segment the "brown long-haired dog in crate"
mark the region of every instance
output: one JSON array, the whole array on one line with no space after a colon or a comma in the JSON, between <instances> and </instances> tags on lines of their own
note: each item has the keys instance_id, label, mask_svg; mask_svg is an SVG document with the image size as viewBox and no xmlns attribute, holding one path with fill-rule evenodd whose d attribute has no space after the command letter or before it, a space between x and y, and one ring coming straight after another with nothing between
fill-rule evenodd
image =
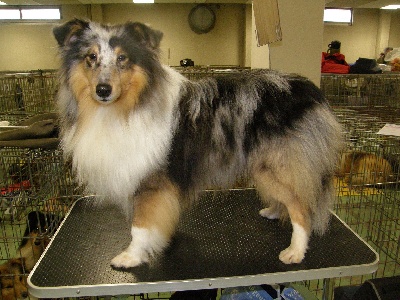
<instances>
[{"instance_id":1,"label":"brown long-haired dog in crate","mask_svg":"<svg viewBox=\"0 0 400 300\"><path fill-rule=\"evenodd\" d=\"M393 171L391 164L384 157L371 153L360 151L348 151L343 153L342 154L338 172L338 176L343 178L346 183L352 186L365 185L376 185L390 182Z\"/></svg>"},{"instance_id":2,"label":"brown long-haired dog in crate","mask_svg":"<svg viewBox=\"0 0 400 300\"><path fill-rule=\"evenodd\" d=\"M54 220L54 216L50 214L45 214L38 211L31 211L27 217L27 225L21 242L17 252L17 257L10 259L0 266L0 281L1 293L0 300L11 300L24 298L28 297L28 294L26 284L26 274L30 272L39 259L50 241L49 235Z\"/></svg>"},{"instance_id":3,"label":"brown long-haired dog in crate","mask_svg":"<svg viewBox=\"0 0 400 300\"><path fill-rule=\"evenodd\" d=\"M0 300L13 300L20 299L28 297L28 292L26 284L26 279L24 265L24 259L22 258L9 259L6 263L0 265Z\"/></svg>"},{"instance_id":4,"label":"brown long-haired dog in crate","mask_svg":"<svg viewBox=\"0 0 400 300\"><path fill-rule=\"evenodd\" d=\"M320 90L310 81L300 76L283 74L267 70L255 70L228 76L206 78L198 81L190 81L171 68L160 63L159 56L162 33L143 24L131 22L121 25L103 25L76 19L53 29L62 56L61 81L58 97L61 116L62 147L67 157L71 159L78 180L89 192L118 203L128 211L133 211L132 240L128 248L111 261L114 267L133 267L148 261L167 246L177 226L183 202L200 190L212 186L231 186L241 174L248 174L254 181L261 198L268 207L260 211L261 216L268 218L289 217L293 226L291 244L279 254L279 259L286 264L301 262L305 255L311 231L323 233L329 221L329 209L334 198L333 178L341 144L341 130Z\"/></svg>"}]
</instances>

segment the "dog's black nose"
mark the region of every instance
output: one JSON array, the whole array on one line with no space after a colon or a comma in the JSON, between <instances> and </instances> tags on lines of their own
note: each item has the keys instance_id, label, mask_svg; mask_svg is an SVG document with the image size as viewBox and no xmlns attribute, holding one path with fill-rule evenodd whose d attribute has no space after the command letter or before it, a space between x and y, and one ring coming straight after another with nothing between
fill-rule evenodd
<instances>
[{"instance_id":1,"label":"dog's black nose","mask_svg":"<svg viewBox=\"0 0 400 300\"><path fill-rule=\"evenodd\" d=\"M22 292L21 295L22 298L27 298L29 296L28 292Z\"/></svg>"},{"instance_id":2,"label":"dog's black nose","mask_svg":"<svg viewBox=\"0 0 400 300\"><path fill-rule=\"evenodd\" d=\"M111 85L107 84L98 84L96 87L96 93L99 97L104 98L105 98L111 95L112 89Z\"/></svg>"}]
</instances>

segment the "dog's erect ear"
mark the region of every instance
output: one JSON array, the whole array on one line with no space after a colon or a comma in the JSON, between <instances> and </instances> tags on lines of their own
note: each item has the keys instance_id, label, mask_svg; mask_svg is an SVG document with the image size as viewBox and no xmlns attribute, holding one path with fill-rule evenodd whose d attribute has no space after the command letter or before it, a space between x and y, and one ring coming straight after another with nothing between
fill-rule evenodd
<instances>
[{"instance_id":1,"label":"dog's erect ear","mask_svg":"<svg viewBox=\"0 0 400 300\"><path fill-rule=\"evenodd\" d=\"M61 47L66 45L75 39L79 33L88 28L89 28L89 23L78 19L74 19L59 26L53 29L53 33L58 43Z\"/></svg>"},{"instance_id":2,"label":"dog's erect ear","mask_svg":"<svg viewBox=\"0 0 400 300\"><path fill-rule=\"evenodd\" d=\"M155 30L146 25L141 23L135 22L134 23L130 22L125 25L128 34L132 36L137 40L142 43L143 43L150 48L154 50L156 50L159 48L161 40L163 36L163 34L161 31Z\"/></svg>"}]
</instances>

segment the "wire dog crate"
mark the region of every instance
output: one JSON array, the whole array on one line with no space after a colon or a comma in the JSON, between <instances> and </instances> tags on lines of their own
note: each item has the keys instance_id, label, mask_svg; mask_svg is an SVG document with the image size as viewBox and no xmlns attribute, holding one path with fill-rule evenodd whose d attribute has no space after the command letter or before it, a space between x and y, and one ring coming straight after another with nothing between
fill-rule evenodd
<instances>
[{"instance_id":1,"label":"wire dog crate","mask_svg":"<svg viewBox=\"0 0 400 300\"><path fill-rule=\"evenodd\" d=\"M391 165L391 172L381 181L358 173L363 180L356 182L345 179L358 174L355 168L335 181L337 196L335 211L347 224L371 245L380 255L379 270L371 275L338 278L332 281L332 288L340 286L359 285L367 279L400 275L400 137L377 135L378 130L388 123L400 124L400 74L359 75L332 75L324 74L321 78L321 87L343 127L346 140L347 152L372 154L378 159L384 159ZM51 216L38 234L41 238L50 237L60 223L71 204L81 193L74 185L69 165L64 160L61 152L57 149L2 147L0 151L0 185L1 189L0 206L0 264L6 264L11 258L20 258L22 254L19 250L22 240L34 241L38 235L26 236L26 230L29 226L29 216L33 211L38 219L38 212ZM24 120L42 113L51 112L55 109L54 98L57 88L56 71L49 71L8 74L0 74L0 121L7 121L11 125L18 125ZM219 76L225 74L234 74L243 70L239 68L217 70L208 68L199 69L185 68L176 69L188 78L196 80L206 76ZM320 297L323 284L321 280L302 282L316 297ZM135 299L170 299L171 293L163 294L146 294L131 296ZM0 271L0 278L13 278L14 272L9 268L4 272ZM23 269L19 274L26 275L30 270ZM17 291L13 291L13 299L17 298ZM358 170L366 171L365 167Z\"/></svg>"},{"instance_id":2,"label":"wire dog crate","mask_svg":"<svg viewBox=\"0 0 400 300\"><path fill-rule=\"evenodd\" d=\"M190 80L198 80L205 77L220 76L231 74L236 74L245 70L247 70L250 68L246 68L234 66L210 66L206 67L175 67L173 68Z\"/></svg>"},{"instance_id":3,"label":"wire dog crate","mask_svg":"<svg viewBox=\"0 0 400 300\"><path fill-rule=\"evenodd\" d=\"M355 106L384 107L399 108L400 106L399 100L400 90L400 76L396 73L384 73L382 74L346 74L342 75L322 74L321 79L321 88L325 95L332 105L339 106Z\"/></svg>"},{"instance_id":4,"label":"wire dog crate","mask_svg":"<svg viewBox=\"0 0 400 300\"><path fill-rule=\"evenodd\" d=\"M69 166L64 161L61 151L54 147L40 147L40 143L33 143L31 147L17 146L19 141L15 141L16 146L12 146L14 141L8 141L0 144L0 186L1 190L0 199L0 270L1 290L0 299L11 300L26 296L26 286L20 278L24 278L38 259L57 228L72 202L75 190ZM55 71L34 71L15 73L0 73L0 135L8 133L21 127L24 122L35 116L54 111L54 97L57 88Z\"/></svg>"},{"instance_id":5,"label":"wire dog crate","mask_svg":"<svg viewBox=\"0 0 400 300\"><path fill-rule=\"evenodd\" d=\"M17 73L0 73L0 104L1 102L0 112L7 114L25 113L30 114L35 114L54 110L54 96L56 93L58 87L56 77L56 71L52 70L38 70L34 71Z\"/></svg>"},{"instance_id":6,"label":"wire dog crate","mask_svg":"<svg viewBox=\"0 0 400 300\"><path fill-rule=\"evenodd\" d=\"M400 275L400 137L377 134L379 130L387 124L400 124L399 106L400 106L399 74L357 75L331 75L323 74L321 80L321 87L332 106L337 117L343 126L346 145L344 152L351 153L350 166L342 176L338 176L335 181L337 197L335 212L357 233L373 247L380 255L379 267L376 273L368 275L338 278L332 281L331 289L341 286L353 286L360 285L366 280L373 278L380 278ZM323 286L321 281L306 282L306 286L318 295ZM389 169L385 175L382 169L377 169L375 165L387 165ZM357 157L369 157L360 161Z\"/></svg>"},{"instance_id":7,"label":"wire dog crate","mask_svg":"<svg viewBox=\"0 0 400 300\"><path fill-rule=\"evenodd\" d=\"M13 147L0 148L0 184L1 188L0 205L0 228L2 237L0 241L0 275L4 280L12 275L19 274L26 276L41 255L74 199L74 186L68 164L64 163L62 153L56 149L32 149ZM14 291L14 297L4 299L19 298L18 284L13 283ZM9 264L14 265L12 269Z\"/></svg>"}]
</instances>

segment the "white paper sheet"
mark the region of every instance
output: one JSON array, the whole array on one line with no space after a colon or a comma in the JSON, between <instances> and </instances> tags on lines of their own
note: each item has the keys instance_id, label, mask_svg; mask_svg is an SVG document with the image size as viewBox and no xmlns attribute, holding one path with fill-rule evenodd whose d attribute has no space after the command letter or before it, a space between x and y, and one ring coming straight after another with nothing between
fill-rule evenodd
<instances>
[{"instance_id":1,"label":"white paper sheet","mask_svg":"<svg viewBox=\"0 0 400 300\"><path fill-rule=\"evenodd\" d=\"M386 135L400 136L400 125L392 124L387 124L377 132L379 133L377 134Z\"/></svg>"}]
</instances>

